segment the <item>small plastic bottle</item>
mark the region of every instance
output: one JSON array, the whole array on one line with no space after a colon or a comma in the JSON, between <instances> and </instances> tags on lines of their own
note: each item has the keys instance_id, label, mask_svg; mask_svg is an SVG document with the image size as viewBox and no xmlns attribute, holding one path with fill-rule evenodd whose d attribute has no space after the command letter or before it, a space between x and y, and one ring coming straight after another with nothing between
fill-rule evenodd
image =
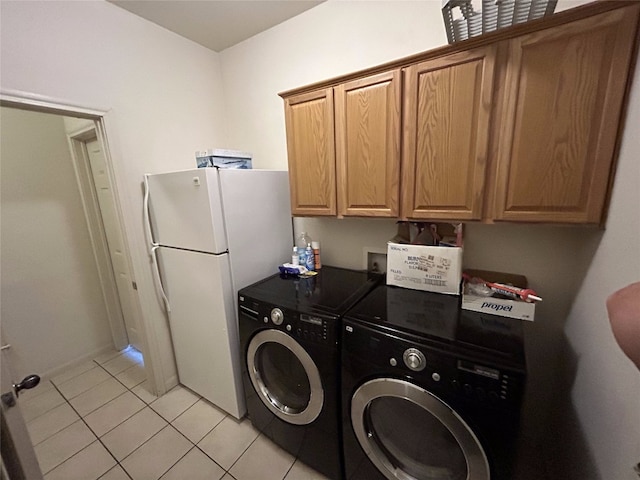
<instances>
[{"instance_id":1,"label":"small plastic bottle","mask_svg":"<svg viewBox=\"0 0 640 480\"><path fill-rule=\"evenodd\" d=\"M306 268L306 250L304 249L300 249L299 247L297 248L298 252L299 265L305 266Z\"/></svg>"},{"instance_id":2,"label":"small plastic bottle","mask_svg":"<svg viewBox=\"0 0 640 480\"><path fill-rule=\"evenodd\" d=\"M317 241L312 241L311 244L313 251L315 264L314 267L315 271L317 271L321 269L320 248L320 243Z\"/></svg>"},{"instance_id":3,"label":"small plastic bottle","mask_svg":"<svg viewBox=\"0 0 640 480\"><path fill-rule=\"evenodd\" d=\"M306 268L310 271L314 271L315 267L315 263L313 251L310 243L309 242L305 250L305 264Z\"/></svg>"},{"instance_id":4,"label":"small plastic bottle","mask_svg":"<svg viewBox=\"0 0 640 480\"><path fill-rule=\"evenodd\" d=\"M299 259L298 250L296 246L293 246L292 256L292 260L291 261L292 265L299 265Z\"/></svg>"},{"instance_id":5,"label":"small plastic bottle","mask_svg":"<svg viewBox=\"0 0 640 480\"><path fill-rule=\"evenodd\" d=\"M296 246L298 251L299 259L299 264L305 266L306 266L306 248L308 244L312 241L309 235L305 232L301 232L296 239Z\"/></svg>"}]
</instances>

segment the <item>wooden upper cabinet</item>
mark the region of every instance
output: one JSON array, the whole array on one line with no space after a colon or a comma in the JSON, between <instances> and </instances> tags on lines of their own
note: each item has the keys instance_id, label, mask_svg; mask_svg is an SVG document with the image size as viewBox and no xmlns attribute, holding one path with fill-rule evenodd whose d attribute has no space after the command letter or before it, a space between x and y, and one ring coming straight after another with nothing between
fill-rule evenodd
<instances>
[{"instance_id":1,"label":"wooden upper cabinet","mask_svg":"<svg viewBox=\"0 0 640 480\"><path fill-rule=\"evenodd\" d=\"M638 35L640 4L602 1L560 12L542 21L529 22L376 67L284 93L292 211L294 215L377 216L415 220L484 221L603 224L613 178L628 79Z\"/></svg>"},{"instance_id":2,"label":"wooden upper cabinet","mask_svg":"<svg viewBox=\"0 0 640 480\"><path fill-rule=\"evenodd\" d=\"M333 89L327 88L322 90L285 98L285 114L292 214L317 216L322 215L336 216L336 180Z\"/></svg>"},{"instance_id":3,"label":"wooden upper cabinet","mask_svg":"<svg viewBox=\"0 0 640 480\"><path fill-rule=\"evenodd\" d=\"M335 86L336 166L337 164L338 214L346 216L362 216L399 217L400 143L401 73L399 69Z\"/></svg>"},{"instance_id":4,"label":"wooden upper cabinet","mask_svg":"<svg viewBox=\"0 0 640 480\"><path fill-rule=\"evenodd\" d=\"M405 72L402 195L402 218L417 219L480 220L482 213L484 180L486 171L495 63L496 46L492 45L461 52L406 67Z\"/></svg>"},{"instance_id":5,"label":"wooden upper cabinet","mask_svg":"<svg viewBox=\"0 0 640 480\"><path fill-rule=\"evenodd\" d=\"M535 222L601 223L607 197L631 55L633 48L638 11L638 6L613 11L509 40L509 56L506 69L505 92L505 108L500 122L503 127L494 135L498 142L498 160L495 183L495 202L493 219Z\"/></svg>"}]
</instances>

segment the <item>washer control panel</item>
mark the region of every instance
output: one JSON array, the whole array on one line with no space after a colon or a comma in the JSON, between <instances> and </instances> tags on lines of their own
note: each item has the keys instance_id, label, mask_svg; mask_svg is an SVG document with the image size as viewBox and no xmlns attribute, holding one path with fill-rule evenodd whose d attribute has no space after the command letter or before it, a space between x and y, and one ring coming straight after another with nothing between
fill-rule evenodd
<instances>
[{"instance_id":1,"label":"washer control panel","mask_svg":"<svg viewBox=\"0 0 640 480\"><path fill-rule=\"evenodd\" d=\"M338 332L334 331L339 322L332 318L327 318L317 315L303 313L265 302L258 301L241 295L239 299L240 322L250 322L251 328L272 328L284 331L288 334L302 342L307 342L331 345L336 345Z\"/></svg>"},{"instance_id":2,"label":"washer control panel","mask_svg":"<svg viewBox=\"0 0 640 480\"><path fill-rule=\"evenodd\" d=\"M329 331L329 321L321 317L305 314L299 314L298 317L292 326L291 334L302 341L317 343L329 343L332 336Z\"/></svg>"}]
</instances>

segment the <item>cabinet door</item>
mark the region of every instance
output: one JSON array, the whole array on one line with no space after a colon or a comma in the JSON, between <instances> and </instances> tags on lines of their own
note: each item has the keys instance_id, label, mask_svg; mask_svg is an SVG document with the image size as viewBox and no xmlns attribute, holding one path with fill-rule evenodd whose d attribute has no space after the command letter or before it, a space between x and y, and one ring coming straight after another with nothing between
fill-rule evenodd
<instances>
[{"instance_id":1,"label":"cabinet door","mask_svg":"<svg viewBox=\"0 0 640 480\"><path fill-rule=\"evenodd\" d=\"M336 190L333 89L327 89L291 97L285 99L285 114L292 214L297 215L336 215Z\"/></svg>"},{"instance_id":2,"label":"cabinet door","mask_svg":"<svg viewBox=\"0 0 640 480\"><path fill-rule=\"evenodd\" d=\"M629 65L635 34L638 8L634 7L606 13L559 27L542 31L511 40L505 84L506 107L501 120L503 127L499 135L498 160L496 177L494 217L499 220L576 223L600 223L607 195Z\"/></svg>"},{"instance_id":3,"label":"cabinet door","mask_svg":"<svg viewBox=\"0 0 640 480\"><path fill-rule=\"evenodd\" d=\"M419 219L478 220L482 215L482 203L487 157L495 60L495 46L488 46L443 57L410 66L405 71L404 127L402 175L402 217Z\"/></svg>"},{"instance_id":4,"label":"cabinet door","mask_svg":"<svg viewBox=\"0 0 640 480\"><path fill-rule=\"evenodd\" d=\"M399 213L400 149L400 114L401 74L400 69L390 72L377 75L339 85L335 90L336 153L338 201L338 214L348 216L364 216L397 217Z\"/></svg>"}]
</instances>

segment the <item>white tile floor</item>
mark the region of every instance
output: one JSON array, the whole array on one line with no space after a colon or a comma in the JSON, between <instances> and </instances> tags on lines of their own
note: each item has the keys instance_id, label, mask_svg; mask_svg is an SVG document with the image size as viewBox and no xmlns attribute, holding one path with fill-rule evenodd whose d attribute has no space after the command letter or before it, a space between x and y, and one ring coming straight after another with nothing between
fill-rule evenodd
<instances>
[{"instance_id":1,"label":"white tile floor","mask_svg":"<svg viewBox=\"0 0 640 480\"><path fill-rule=\"evenodd\" d=\"M326 480L326 478L300 462L255 430L248 420L237 421L189 390L179 386L158 399L147 391L141 355L133 349L122 352L111 352L74 368L21 394L19 401L45 480L219 480Z\"/></svg>"}]
</instances>

